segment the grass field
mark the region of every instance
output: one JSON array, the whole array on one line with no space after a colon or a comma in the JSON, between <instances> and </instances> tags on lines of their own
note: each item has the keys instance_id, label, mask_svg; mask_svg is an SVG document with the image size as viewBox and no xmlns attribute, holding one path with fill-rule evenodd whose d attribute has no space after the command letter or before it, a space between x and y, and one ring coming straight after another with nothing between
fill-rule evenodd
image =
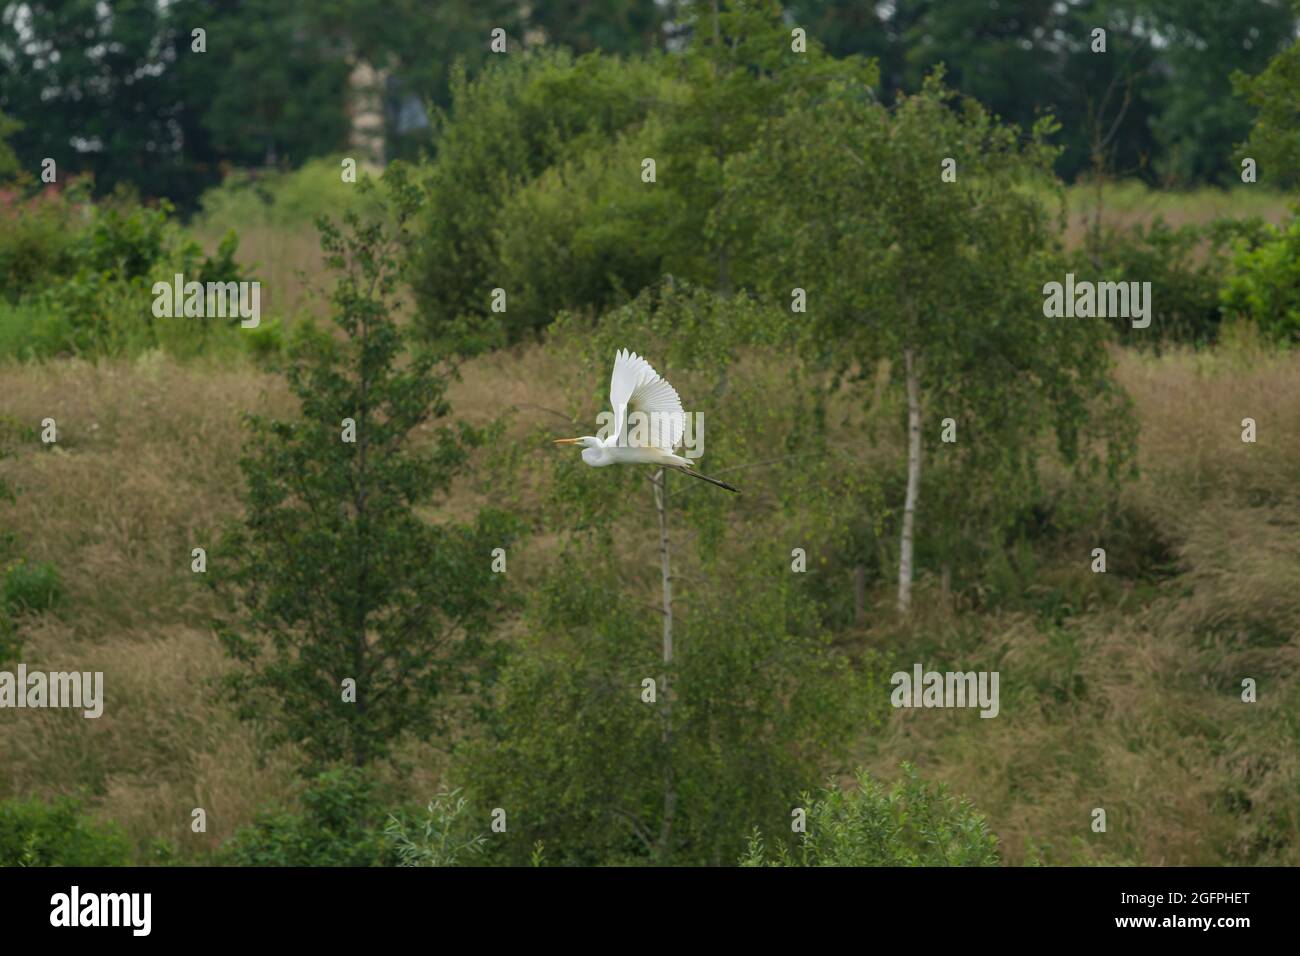
<instances>
[{"instance_id":1,"label":"grass field","mask_svg":"<svg viewBox=\"0 0 1300 956\"><path fill-rule=\"evenodd\" d=\"M853 760L887 779L907 759L984 811L1009 863L1130 862L1152 864L1300 864L1300 442L1300 353L1266 347L1249 333L1231 326L1215 348L1146 354L1116 350L1117 378L1133 399L1139 426L1139 479L1123 486L1116 510L1087 535L1067 522L1025 554L1007 555L999 601L949 600L935 576L921 574L913 617L898 620L888 579L870 584L866 625L846 625L836 640L883 672L933 660L1003 673L1001 719L985 722L969 711L894 711L883 704L851 745ZM224 523L239 516L242 412L294 413L284 382L235 349L185 362L157 350L132 359L0 364L0 477L19 492L0 512L20 554L59 567L67 595L57 610L19 619L27 667L104 671L113 706L96 722L65 711L0 712L0 797L82 794L96 816L122 824L142 861L202 859L263 808L296 800L298 755L266 746L214 684L229 666L212 632L214 601L190 567L190 548L210 545ZM240 233L240 261L264 284L264 321L327 316L329 282L309 220L313 209L349 202L319 184L336 178L333 163L319 163L262 194L256 181L220 193L188 228L212 250L230 227ZM571 434L554 396L574 393L582 375L550 344L491 353L472 362L451 394L456 416L482 424L513 408L506 440L522 462L508 491L462 480L440 512L463 518L491 497L534 517L549 507L548 432ZM1176 194L1119 184L1104 194L1104 222L1123 229L1161 217L1173 225L1256 215L1277 223L1287 211L1283 197L1252 188ZM783 471L747 471L729 546L739 551L816 536L826 517L776 506ZM860 410L845 402L832 410L845 466L897 476L904 456L896 428L874 429L878 441L864 442ZM389 781L413 802L424 803L443 781L448 756L436 747L409 745ZM728 375L747 394L782 394L786 369L780 356L748 354ZM525 592L556 552L558 537L545 527L511 551L511 580ZM656 601L655 542L622 553L620 572ZM1069 244L1081 241L1096 197L1086 185L1067 190ZM0 308L0 344L22 333L29 316ZM1062 500L1067 481L1048 468L1043 508ZM49 416L58 421L58 444L42 447L33 426ZM1112 551L1107 575L1091 574L1088 555L1100 543ZM1110 830L1098 836L1088 826L1095 807L1106 808ZM647 500L628 502L629 519L652 521ZM207 809L208 833L191 833L190 811ZM1259 702L1240 701L1242 679L1258 681ZM1241 442L1241 421L1258 422L1258 443ZM676 382L686 395L711 386L687 376ZM850 590L845 577L820 584L822 592ZM870 413L891 422L892 406Z\"/></svg>"},{"instance_id":2,"label":"grass field","mask_svg":"<svg viewBox=\"0 0 1300 956\"><path fill-rule=\"evenodd\" d=\"M887 775L905 758L977 803L1002 841L1006 862L1132 861L1151 864L1300 863L1300 617L1300 354L1267 352L1232 338L1213 351L1118 356L1118 376L1137 404L1142 477L1123 491L1123 518L1172 562L1167 574L1125 573L1139 562L1116 555L1104 582L1087 570L1089 543L1036 556L1028 605L984 613L944 604L936 580L922 576L915 618L903 624L894 617L889 584L872 589L868 625L844 635L853 645L903 668L935 657L1002 670L1005 690L1000 720L983 722L970 712L882 711L883 726L865 730L852 748L863 765ZM0 438L13 452L0 471L20 492L5 519L27 557L57 563L68 593L57 612L23 618L24 660L30 668L103 670L113 704L98 722L60 711L0 713L0 797L84 792L98 816L122 823L146 863L157 836L175 843L181 860L198 860L267 804L293 802L293 753L265 750L211 683L227 666L210 630L211 600L189 568L189 553L238 512L242 410L290 410L280 381L241 361L187 363L152 352L135 361L0 365ZM452 394L457 414L480 422L516 405L515 438L553 417L542 409L573 373L541 346L480 358ZM432 747L406 754L415 770L398 782L414 801L425 801L437 785L446 758ZM510 559L524 582L551 544L539 537ZM760 522L767 477L748 475L745 517ZM46 450L22 428L49 416L59 421L59 442ZM779 388L779 368L754 360L737 374ZM887 444L869 453L872 467L896 467L901 449ZM1110 833L1090 836L1087 826L1094 806L1108 809ZM1259 423L1259 443L1242 444L1239 423L1249 415ZM190 810L207 808L209 833L190 833ZM1239 700L1243 677L1259 681L1259 703ZM630 575L653 558L649 541L645 553L628 555ZM455 512L476 494L464 486L446 506ZM1074 605L1065 617L1042 613L1055 600ZM524 448L525 463L551 450Z\"/></svg>"}]
</instances>

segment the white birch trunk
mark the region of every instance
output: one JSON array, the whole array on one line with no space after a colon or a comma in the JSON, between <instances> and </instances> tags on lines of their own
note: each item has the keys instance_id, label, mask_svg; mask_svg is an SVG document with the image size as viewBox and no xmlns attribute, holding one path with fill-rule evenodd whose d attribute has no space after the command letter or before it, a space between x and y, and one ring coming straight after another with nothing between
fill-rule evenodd
<instances>
[{"instance_id":1,"label":"white birch trunk","mask_svg":"<svg viewBox=\"0 0 1300 956\"><path fill-rule=\"evenodd\" d=\"M900 547L898 605L899 612L906 613L910 610L913 576L913 534L916 508L918 499L921 463L921 421L918 372L913 350L909 347L904 350L908 407L908 452L906 493L903 516Z\"/></svg>"},{"instance_id":2,"label":"white birch trunk","mask_svg":"<svg viewBox=\"0 0 1300 956\"><path fill-rule=\"evenodd\" d=\"M669 686L668 668L673 660L672 582L669 546L666 477L665 469L660 469L654 482L655 501L659 519L662 586L663 661L666 666L661 681L664 720L663 737L665 756L663 775L664 799L658 851L661 863L667 862L677 797L671 757L672 729L672 693Z\"/></svg>"}]
</instances>

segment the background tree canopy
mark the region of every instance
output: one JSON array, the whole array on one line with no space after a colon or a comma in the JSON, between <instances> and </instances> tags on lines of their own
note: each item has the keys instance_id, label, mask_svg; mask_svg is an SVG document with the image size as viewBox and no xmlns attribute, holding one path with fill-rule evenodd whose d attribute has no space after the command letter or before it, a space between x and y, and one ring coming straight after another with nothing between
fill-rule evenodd
<instances>
[{"instance_id":1,"label":"background tree canopy","mask_svg":"<svg viewBox=\"0 0 1300 956\"><path fill-rule=\"evenodd\" d=\"M148 196L166 196L186 211L228 166L294 166L348 147L351 111L361 94L377 96L384 122L386 159L438 150L440 128L431 117L454 100L453 65L459 62L472 77L492 58L487 41L493 28L506 30L511 50L545 47L626 56L691 49L690 3L685 0L519 3L508 0L452 0L433 4L407 0L379 5L363 0L59 0L0 4L0 110L24 125L12 141L22 168L33 172L49 156L70 172L93 172L101 193L128 182ZM982 102L993 115L1026 129L1049 110L1064 127L1056 171L1068 182L1095 165L1097 131L1114 129L1110 165L1153 182L1224 183L1234 174L1230 146L1245 139L1253 118L1230 98L1232 73L1257 74L1295 35L1296 11L1275 0L1082 0L991 5L983 0L904 0L882 5L849 0L798 0L784 4L784 23L803 27L838 59L859 53L879 62L882 100L918 89L924 75L943 63L953 88ZM358 64L372 67L371 89L361 89L349 80ZM1091 33L1098 26L1107 30L1106 53L1093 53ZM206 52L193 50L193 30L206 30Z\"/></svg>"}]
</instances>

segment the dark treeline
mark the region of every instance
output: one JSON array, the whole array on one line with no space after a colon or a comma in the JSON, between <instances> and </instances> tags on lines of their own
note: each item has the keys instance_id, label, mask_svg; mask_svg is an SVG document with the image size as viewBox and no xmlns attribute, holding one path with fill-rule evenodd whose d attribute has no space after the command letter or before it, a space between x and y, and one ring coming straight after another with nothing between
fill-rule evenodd
<instances>
[{"instance_id":1,"label":"dark treeline","mask_svg":"<svg viewBox=\"0 0 1300 956\"><path fill-rule=\"evenodd\" d=\"M580 4L558 0L449 0L443 2L348 0L35 0L0 4L0 113L23 125L10 139L22 168L34 172L48 156L69 172L91 172L101 193L130 182L146 196L167 196L185 210L230 167L290 166L349 147L359 82L382 118L384 160L436 149L437 110L449 104L451 67L460 60L472 76L488 60L491 31L506 30L510 52L547 45L628 56L679 52L689 41L689 0L607 0ZM1225 183L1235 174L1230 149L1246 137L1252 118L1230 94L1233 73L1255 74L1296 35L1296 9L1284 0L1029 0L1012 4L977 0L890 0L798 0L785 5L787 23L804 28L836 57L858 54L878 59L881 97L891 103L900 90L915 91L932 67L945 63L949 84L1026 131L1042 113L1052 112L1062 124L1057 172L1068 182L1096 167L1165 184ZM1096 28L1105 29L1105 53L1094 52ZM205 31L197 53L195 30Z\"/></svg>"}]
</instances>

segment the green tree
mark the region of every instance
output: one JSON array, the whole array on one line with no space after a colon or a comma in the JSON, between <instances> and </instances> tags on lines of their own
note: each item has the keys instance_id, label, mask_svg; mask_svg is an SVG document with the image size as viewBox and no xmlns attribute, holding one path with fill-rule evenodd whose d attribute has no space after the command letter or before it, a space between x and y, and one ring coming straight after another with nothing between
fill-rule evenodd
<instances>
[{"instance_id":1,"label":"green tree","mask_svg":"<svg viewBox=\"0 0 1300 956\"><path fill-rule=\"evenodd\" d=\"M484 509L472 524L428 522L416 508L445 492L483 432L445 422L451 412L446 393L456 366L430 349L408 349L408 336L395 320L396 245L404 233L415 199L401 167L389 171L391 222L347 216L345 233L321 218L322 246L339 277L333 296L335 323L343 338L309 334L291 354L286 377L303 416L292 422L250 415L250 449L241 463L246 482L244 522L230 531L214 564L241 608L219 631L229 653L245 665L231 679L247 705L272 692L277 728L317 762L347 760L359 766L382 755L403 732L424 739L444 729L449 704L482 674L490 623L502 600L501 576L491 573L491 550L509 542L509 522L503 514ZM355 680L355 701L344 700L343 684ZM429 434L429 443L417 442L417 430Z\"/></svg>"},{"instance_id":2,"label":"green tree","mask_svg":"<svg viewBox=\"0 0 1300 956\"><path fill-rule=\"evenodd\" d=\"M180 208L190 210L204 188L220 180L222 163L245 165L301 161L337 150L347 143L348 49L326 33L313 3L306 0L178 0L164 5L151 0L36 2L5 8L5 30L0 33L0 108L24 125L12 142L24 169L35 172L46 156L57 161L60 183L77 173L93 173L97 190L109 194L121 183L134 184L143 195L172 197ZM193 49L195 29L206 31L204 52Z\"/></svg>"},{"instance_id":3,"label":"green tree","mask_svg":"<svg viewBox=\"0 0 1300 956\"><path fill-rule=\"evenodd\" d=\"M768 293L789 303L792 289L803 288L808 296L808 322L793 318L809 349L851 379L870 381L880 360L887 360L906 397L906 484L899 531L898 606L910 607L924 445L961 463L960 475L969 483L978 475L1008 499L1033 478L1038 434L1053 429L1065 460L1095 465L1094 431L1113 438L1107 460L1115 468L1123 459L1122 398L1110 379L1103 324L1044 319L1040 290L1056 269L1054 221L1038 197L1051 183L1050 120L1041 121L1022 145L1018 130L1000 124L972 100L955 105L937 73L920 92L888 109L851 84L787 114L735 169L751 220L768 228L758 245ZM959 430L957 443L939 443L941 420L949 417ZM956 179L943 181L945 167Z\"/></svg>"},{"instance_id":4,"label":"green tree","mask_svg":"<svg viewBox=\"0 0 1300 956\"><path fill-rule=\"evenodd\" d=\"M1258 161L1260 181L1290 187L1300 180L1300 43L1293 43L1270 61L1261 73L1252 77L1239 72L1233 76L1233 83L1237 93L1258 111L1246 145L1239 150Z\"/></svg>"},{"instance_id":5,"label":"green tree","mask_svg":"<svg viewBox=\"0 0 1300 956\"><path fill-rule=\"evenodd\" d=\"M421 177L424 200L418 224L418 241L411 247L410 280L421 306L423 328L437 334L461 322L480 330L504 318L512 340L531 331L522 321L536 312L512 313L509 303L516 278L500 265L500 214L514 192L550 168L586 153L645 120L659 79L651 65L623 62L593 54L576 59L563 51L544 51L536 55L514 56L493 65L473 82L462 69L452 75L452 109L438 117L438 153ZM492 289L506 290L506 314L492 312Z\"/></svg>"},{"instance_id":6,"label":"green tree","mask_svg":"<svg viewBox=\"0 0 1300 956\"><path fill-rule=\"evenodd\" d=\"M171 29L168 10L152 0L127 0L109 5L90 0L40 1L4 7L4 29L0 31L0 109L24 125L11 140L23 168L36 175L44 158L55 159L61 184L76 173L91 172L102 191L110 191L119 181L131 182L156 194L185 193L189 174L180 132L190 123L190 106L166 66L177 57L180 40Z\"/></svg>"},{"instance_id":7,"label":"green tree","mask_svg":"<svg viewBox=\"0 0 1300 956\"><path fill-rule=\"evenodd\" d=\"M784 5L790 22L806 28L837 57L857 53L877 58L882 68L881 99L887 103L920 87L925 75L943 64L953 88L981 102L994 115L1027 129L1046 111L1062 123L1057 170L1068 182L1094 171L1097 139L1105 139L1111 165L1124 174L1184 182L1225 181L1231 178L1222 146L1242 138L1246 118L1229 97L1228 77L1234 69L1256 72L1279 48L1294 38L1295 17L1287 4L1260 0L1226 4L1208 0L1087 0L990 3L985 0L897 0L888 4L866 4L851 0L789 0ZM1106 29L1106 53L1092 52L1092 30Z\"/></svg>"},{"instance_id":8,"label":"green tree","mask_svg":"<svg viewBox=\"0 0 1300 956\"><path fill-rule=\"evenodd\" d=\"M457 0L431 4L421 0L394 0L380 5L364 0L312 0L311 15L335 49L346 51L348 63L363 62L376 69L376 87L365 92L376 96L384 111L384 148L387 158L415 161L436 146L437 130L432 122L434 112L451 106L451 81L458 71L475 78L489 62L503 56L490 51L491 32L498 28L507 32L507 58L520 54L531 27L530 17L544 11L552 4L524 5L512 0Z\"/></svg>"},{"instance_id":9,"label":"green tree","mask_svg":"<svg viewBox=\"0 0 1300 956\"><path fill-rule=\"evenodd\" d=\"M196 114L183 145L189 162L206 165L221 161L238 166L299 166L309 158L336 153L349 145L349 45L326 32L316 0L229 0L217 6L203 0L178 0L169 11L169 24L176 36L176 59L168 74L183 93L181 101L187 112ZM206 31L206 53L192 51L190 30L200 27Z\"/></svg>"},{"instance_id":10,"label":"green tree","mask_svg":"<svg viewBox=\"0 0 1300 956\"><path fill-rule=\"evenodd\" d=\"M1157 167L1167 181L1236 183L1240 170L1231 165L1228 145L1242 141L1248 133L1250 119L1233 96L1233 74L1260 72L1287 43L1294 45L1297 12L1285 3L1266 2L1220 3L1213 0L1149 0L1132 4L1149 29L1164 41L1159 53L1163 76L1157 91L1150 123L1160 148ZM1289 100L1281 101L1295 113L1296 101L1294 85ZM1277 167L1278 171L1293 172L1295 163Z\"/></svg>"},{"instance_id":11,"label":"green tree","mask_svg":"<svg viewBox=\"0 0 1300 956\"><path fill-rule=\"evenodd\" d=\"M484 261L493 261L493 274L507 276L511 332L544 327L561 309L597 314L629 299L668 274L725 291L750 285L746 249L753 225L730 218L726 160L751 146L760 130L785 108L787 90L821 88L837 75L853 75L869 85L876 79L873 66L857 60L840 64L824 55L814 38L806 52L792 50L792 34L774 3L736 0L725 5L702 5L686 21L685 50L655 62L658 78L647 77L645 64L605 62L605 69L622 72L621 86L641 85L647 113L606 138L582 137L544 168L502 188L490 221L465 232L479 243ZM460 230L466 216L438 215L445 231ZM655 161L655 181L642 180L644 161ZM444 192L454 204L468 203L459 189ZM480 311L487 305L482 289L474 292ZM465 270L442 281L464 281Z\"/></svg>"},{"instance_id":12,"label":"green tree","mask_svg":"<svg viewBox=\"0 0 1300 956\"><path fill-rule=\"evenodd\" d=\"M826 56L814 36L809 38L806 52L795 52L790 27L784 22L780 5L772 0L716 0L691 6L688 43L683 54L663 61L682 92L662 104L664 130L659 151L659 185L673 196L673 214L664 238L666 271L727 294L750 281L745 269L744 240L753 224L728 218L726 199L734 187L727 178L727 162L753 145L761 130L788 108L788 92L803 89L809 103L832 77L850 77L866 87L877 82L875 66L856 59L840 62Z\"/></svg>"},{"instance_id":13,"label":"green tree","mask_svg":"<svg viewBox=\"0 0 1300 956\"><path fill-rule=\"evenodd\" d=\"M1151 85L1130 84L1127 79L1146 70L1157 56L1127 0L1074 0L1066 4L1042 0L1013 4L990 3L985 0L950 0L939 5L928 0L898 0L886 5L861 4L852 0L790 0L785 6L791 19L819 38L836 57L856 53L877 58L881 69L880 98L886 104L920 88L926 76L942 65L952 87L979 101L994 115L1027 129L1046 111L1061 119L1063 148L1056 168L1069 181L1092 167L1093 118L1111 91L1106 127L1114 123L1113 149L1116 168L1138 171L1157 145L1148 127L1152 116ZM1092 28L1103 27L1108 31L1108 54L1095 54L1090 50Z\"/></svg>"},{"instance_id":14,"label":"green tree","mask_svg":"<svg viewBox=\"0 0 1300 956\"><path fill-rule=\"evenodd\" d=\"M649 52L658 48L666 25L673 13L674 1L646 3L634 0L553 0L533 5L529 12L529 26L543 30L547 42L564 46L579 54L596 51L614 54L632 55Z\"/></svg>"}]
</instances>

